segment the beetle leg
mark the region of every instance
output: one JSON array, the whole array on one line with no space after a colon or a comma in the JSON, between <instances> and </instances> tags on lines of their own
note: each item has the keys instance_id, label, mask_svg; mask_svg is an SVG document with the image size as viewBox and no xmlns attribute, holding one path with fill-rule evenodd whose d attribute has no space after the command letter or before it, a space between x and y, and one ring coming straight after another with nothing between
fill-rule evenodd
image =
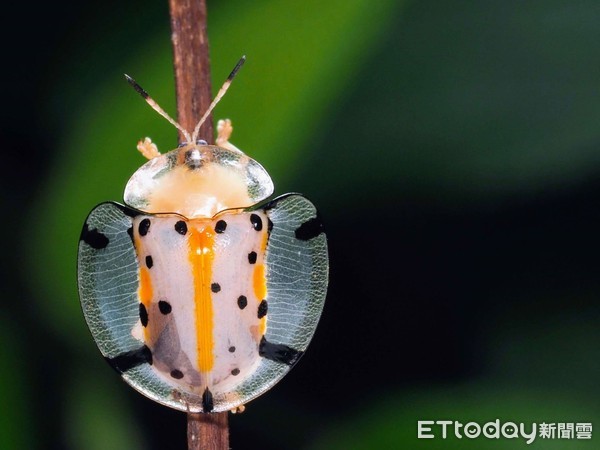
<instances>
[{"instance_id":1,"label":"beetle leg","mask_svg":"<svg viewBox=\"0 0 600 450\"><path fill-rule=\"evenodd\" d=\"M245 409L245 405L242 404L230 410L231 413L234 414L240 414L244 412L246 408Z\"/></svg>"},{"instance_id":2,"label":"beetle leg","mask_svg":"<svg viewBox=\"0 0 600 450\"><path fill-rule=\"evenodd\" d=\"M143 156L150 160L160 155L157 146L153 143L149 137L145 137L143 141L141 140L137 143L137 148Z\"/></svg>"},{"instance_id":3,"label":"beetle leg","mask_svg":"<svg viewBox=\"0 0 600 450\"><path fill-rule=\"evenodd\" d=\"M237 152L243 153L242 151L229 142L233 129L230 118L223 120L219 120L217 124L217 132L216 145L223 148Z\"/></svg>"}]
</instances>

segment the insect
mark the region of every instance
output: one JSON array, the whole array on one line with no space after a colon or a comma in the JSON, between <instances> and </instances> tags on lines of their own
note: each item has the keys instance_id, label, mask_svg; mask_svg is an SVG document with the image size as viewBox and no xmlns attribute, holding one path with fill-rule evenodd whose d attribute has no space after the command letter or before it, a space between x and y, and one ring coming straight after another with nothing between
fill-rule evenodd
<instances>
[{"instance_id":1,"label":"insect","mask_svg":"<svg viewBox=\"0 0 600 450\"><path fill-rule=\"evenodd\" d=\"M270 177L263 167L229 142L232 126L229 120L219 121L216 146L197 139L200 127L225 92L243 61L243 56L192 133L182 128L131 78L126 78L155 110L180 130L187 142L162 155L148 137L138 144L138 148L149 160L136 171L126 185L123 204L108 202L95 206L84 223L78 250L78 284L83 313L98 347L105 358L133 388L157 402L188 412L217 412L236 409L269 389L284 376L303 354L311 339L322 311L327 287L328 265L327 243L318 214L313 204L299 194L287 194L265 202L275 189Z\"/></svg>"}]
</instances>

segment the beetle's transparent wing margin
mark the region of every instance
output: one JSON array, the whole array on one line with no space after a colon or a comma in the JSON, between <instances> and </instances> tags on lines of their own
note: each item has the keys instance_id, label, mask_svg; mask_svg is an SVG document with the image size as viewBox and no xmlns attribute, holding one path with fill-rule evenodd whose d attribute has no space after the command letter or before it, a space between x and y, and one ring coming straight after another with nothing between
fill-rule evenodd
<instances>
[{"instance_id":1,"label":"beetle's transparent wing margin","mask_svg":"<svg viewBox=\"0 0 600 450\"><path fill-rule=\"evenodd\" d=\"M140 313L138 293L139 279L139 267L133 240L133 219L138 216L153 216L141 211L112 202L107 202L99 205L92 210L84 224L79 245L78 260L78 276L79 294L84 315L95 342L108 363L135 389L144 395L158 402L180 410L188 410L187 405L181 402L174 393L173 388L156 374L152 367L152 353L144 343L133 336L132 332L140 323ZM201 405L201 399L197 396L189 395L191 405ZM191 407L192 412L200 412L199 407Z\"/></svg>"},{"instance_id":2,"label":"beetle's transparent wing margin","mask_svg":"<svg viewBox=\"0 0 600 450\"><path fill-rule=\"evenodd\" d=\"M304 351L312 338L324 305L328 279L328 260L327 241L323 229L321 220L314 205L302 195L291 194L271 201L264 209L272 223L266 255L266 263L268 268L267 287L269 306L269 317L266 337L267 341L285 345L300 351Z\"/></svg>"},{"instance_id":3,"label":"beetle's transparent wing margin","mask_svg":"<svg viewBox=\"0 0 600 450\"><path fill-rule=\"evenodd\" d=\"M328 281L328 257L327 242L317 210L311 202L299 194L287 194L276 199L267 204L255 209L262 209L268 217L270 232L266 254L268 311L267 330L260 348L263 360L260 366L253 376L239 387L240 397L246 401L256 397L270 388L289 371L306 349L314 333L323 309Z\"/></svg>"},{"instance_id":4,"label":"beetle's transparent wing margin","mask_svg":"<svg viewBox=\"0 0 600 450\"><path fill-rule=\"evenodd\" d=\"M98 347L105 358L110 361L129 352L141 351L140 342L132 336L132 330L139 319L137 294L138 284L138 265L132 239L132 218L140 212L112 202L101 204L94 208L85 221L80 240L78 254L78 281L80 300L85 318ZM117 370L123 372L125 368L116 366Z\"/></svg>"}]
</instances>

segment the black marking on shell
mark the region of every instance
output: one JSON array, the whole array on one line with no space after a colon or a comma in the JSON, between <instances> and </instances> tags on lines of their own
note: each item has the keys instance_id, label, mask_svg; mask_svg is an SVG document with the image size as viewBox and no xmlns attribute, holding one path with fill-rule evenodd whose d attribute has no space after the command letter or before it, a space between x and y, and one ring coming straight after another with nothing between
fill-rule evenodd
<instances>
[{"instance_id":1,"label":"black marking on shell","mask_svg":"<svg viewBox=\"0 0 600 450\"><path fill-rule=\"evenodd\" d=\"M290 194L285 194L272 200L268 203L262 207L262 209L265 213L270 210L275 208L281 200L282 200L290 196L296 194L288 193Z\"/></svg>"},{"instance_id":2,"label":"black marking on shell","mask_svg":"<svg viewBox=\"0 0 600 450\"><path fill-rule=\"evenodd\" d=\"M151 269L153 266L153 260L151 255L149 255L145 257L145 262L148 269Z\"/></svg>"},{"instance_id":3,"label":"black marking on shell","mask_svg":"<svg viewBox=\"0 0 600 450\"><path fill-rule=\"evenodd\" d=\"M222 220L219 220L215 225L215 232L221 234L219 233L223 233L226 230L227 226L227 225L226 221Z\"/></svg>"},{"instance_id":4,"label":"black marking on shell","mask_svg":"<svg viewBox=\"0 0 600 450\"><path fill-rule=\"evenodd\" d=\"M140 236L144 236L148 233L151 223L149 219L145 218L139 223L138 230Z\"/></svg>"},{"instance_id":5,"label":"black marking on shell","mask_svg":"<svg viewBox=\"0 0 600 450\"><path fill-rule=\"evenodd\" d=\"M231 374L235 376L239 375L240 371L240 369L238 368L236 368L231 371Z\"/></svg>"},{"instance_id":6,"label":"black marking on shell","mask_svg":"<svg viewBox=\"0 0 600 450\"><path fill-rule=\"evenodd\" d=\"M127 216L133 218L137 217L138 215L142 214L142 212L124 205L119 204L117 203L111 202L112 205L116 207L120 210Z\"/></svg>"},{"instance_id":7,"label":"black marking on shell","mask_svg":"<svg viewBox=\"0 0 600 450\"><path fill-rule=\"evenodd\" d=\"M247 305L247 297L243 295L242 295L237 299L237 303L239 307L239 308L243 310Z\"/></svg>"},{"instance_id":8,"label":"black marking on shell","mask_svg":"<svg viewBox=\"0 0 600 450\"><path fill-rule=\"evenodd\" d=\"M257 231L261 231L263 226L262 221L262 219L256 214L252 213L250 217L250 220L253 226L253 228Z\"/></svg>"},{"instance_id":9,"label":"black marking on shell","mask_svg":"<svg viewBox=\"0 0 600 450\"><path fill-rule=\"evenodd\" d=\"M236 347L234 346L230 346L228 349L228 350L230 353L234 353L236 351Z\"/></svg>"},{"instance_id":10,"label":"black marking on shell","mask_svg":"<svg viewBox=\"0 0 600 450\"><path fill-rule=\"evenodd\" d=\"M318 216L308 220L298 227L295 231L295 237L300 240L306 241L314 238L324 232L323 226L322 222Z\"/></svg>"},{"instance_id":11,"label":"black marking on shell","mask_svg":"<svg viewBox=\"0 0 600 450\"><path fill-rule=\"evenodd\" d=\"M248 254L248 260L250 264L255 264L257 260L257 253L254 251L253 251Z\"/></svg>"},{"instance_id":12,"label":"black marking on shell","mask_svg":"<svg viewBox=\"0 0 600 450\"><path fill-rule=\"evenodd\" d=\"M133 244L135 243L134 240L133 230L133 226L130 226L127 230L127 234L128 234Z\"/></svg>"},{"instance_id":13,"label":"black marking on shell","mask_svg":"<svg viewBox=\"0 0 600 450\"><path fill-rule=\"evenodd\" d=\"M264 336L263 336L259 345L259 354L260 356L273 361L291 366L297 362L303 354L303 352L292 348L286 345L268 342Z\"/></svg>"},{"instance_id":14,"label":"black marking on shell","mask_svg":"<svg viewBox=\"0 0 600 450\"><path fill-rule=\"evenodd\" d=\"M123 373L139 365L146 363L152 365L152 354L149 348L145 345L141 346L143 347L122 353L112 358L105 358L108 363L119 373Z\"/></svg>"},{"instance_id":15,"label":"black marking on shell","mask_svg":"<svg viewBox=\"0 0 600 450\"><path fill-rule=\"evenodd\" d=\"M107 236L100 232L95 228L90 230L87 223L85 223L82 230L81 234L80 239L81 240L93 248L99 250L107 247L109 240Z\"/></svg>"},{"instance_id":16,"label":"black marking on shell","mask_svg":"<svg viewBox=\"0 0 600 450\"><path fill-rule=\"evenodd\" d=\"M148 316L148 312L144 304L140 302L139 307L139 314L141 323L143 327L147 327L149 318Z\"/></svg>"},{"instance_id":17,"label":"black marking on shell","mask_svg":"<svg viewBox=\"0 0 600 450\"><path fill-rule=\"evenodd\" d=\"M272 220L269 217L268 219L268 228L267 228L269 233L271 233L272 230L274 225L273 224Z\"/></svg>"},{"instance_id":18,"label":"black marking on shell","mask_svg":"<svg viewBox=\"0 0 600 450\"><path fill-rule=\"evenodd\" d=\"M202 395L202 405L203 411L204 413L208 413L212 411L214 407L213 398L213 396L211 392L208 387L207 387Z\"/></svg>"},{"instance_id":19,"label":"black marking on shell","mask_svg":"<svg viewBox=\"0 0 600 450\"><path fill-rule=\"evenodd\" d=\"M260 303L258 307L257 313L257 317L260 319L264 317L267 314L268 310L268 305L267 301L263 299Z\"/></svg>"},{"instance_id":20,"label":"black marking on shell","mask_svg":"<svg viewBox=\"0 0 600 450\"><path fill-rule=\"evenodd\" d=\"M185 235L187 232L187 224L184 222L186 221L179 221L175 223L174 227L178 234Z\"/></svg>"},{"instance_id":21,"label":"black marking on shell","mask_svg":"<svg viewBox=\"0 0 600 450\"><path fill-rule=\"evenodd\" d=\"M176 369L175 369L170 372L171 377L172 377L176 379L182 379L184 375L183 374L180 370Z\"/></svg>"},{"instance_id":22,"label":"black marking on shell","mask_svg":"<svg viewBox=\"0 0 600 450\"><path fill-rule=\"evenodd\" d=\"M211 286L211 290L213 293L217 293L220 292L221 288L219 284L217 283L212 283Z\"/></svg>"},{"instance_id":23,"label":"black marking on shell","mask_svg":"<svg viewBox=\"0 0 600 450\"><path fill-rule=\"evenodd\" d=\"M159 308L160 312L164 315L168 315L172 311L172 307L169 302L168 302L164 300L160 300L158 303Z\"/></svg>"}]
</instances>

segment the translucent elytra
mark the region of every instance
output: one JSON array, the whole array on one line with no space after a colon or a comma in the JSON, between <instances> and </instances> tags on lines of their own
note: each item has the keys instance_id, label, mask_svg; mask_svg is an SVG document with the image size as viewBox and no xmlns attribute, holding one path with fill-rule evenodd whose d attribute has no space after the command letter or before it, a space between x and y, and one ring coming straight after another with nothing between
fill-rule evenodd
<instances>
[{"instance_id":1,"label":"translucent elytra","mask_svg":"<svg viewBox=\"0 0 600 450\"><path fill-rule=\"evenodd\" d=\"M210 145L187 145L150 160L134 173L126 185L124 197L126 204L149 213L177 213L189 218L209 218L226 209L237 208L247 208L269 197L273 192L274 187L269 175L261 165L241 152Z\"/></svg>"}]
</instances>

